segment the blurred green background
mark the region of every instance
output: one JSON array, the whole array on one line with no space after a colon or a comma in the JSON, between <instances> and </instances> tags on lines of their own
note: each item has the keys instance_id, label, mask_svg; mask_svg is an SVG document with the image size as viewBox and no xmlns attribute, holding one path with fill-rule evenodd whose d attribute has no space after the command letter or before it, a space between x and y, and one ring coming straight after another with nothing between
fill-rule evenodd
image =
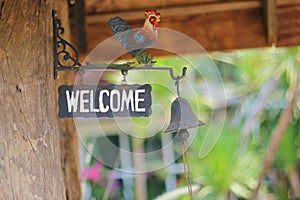
<instances>
[{"instance_id":1,"label":"blurred green background","mask_svg":"<svg viewBox=\"0 0 300 200\"><path fill-rule=\"evenodd\" d=\"M195 187L193 199L300 199L300 173L300 100L299 95L300 63L300 48L269 48L250 50L236 51L228 53L212 53L208 55L190 55L183 57L171 57L155 58L159 65L174 67L176 74L180 74L183 66L188 66L188 74L184 81L180 82L181 96L189 101L195 113L207 125L197 129L196 133L190 141L191 145L188 151L192 182ZM176 98L174 81L167 77L165 73L154 73L150 72L145 75L130 73L128 77L128 83L147 83L153 80L153 104L158 103L170 109L170 102ZM177 175L177 189L166 192L164 182L168 174L165 169L161 169L147 174L148 185L147 192L148 199L174 199L174 194L178 200L189 199L187 191L181 192L182 187L186 186L184 174ZM147 152L160 147L161 132L151 137L141 141ZM147 125L149 119L134 118L134 122L138 125ZM107 199L124 199L121 192L117 192L119 196L115 195ZM104 191L92 196L96 199L102 199ZM120 79L119 75L112 74L109 79ZM153 115L158 119L160 114L154 111ZM176 146L177 152L179 155L181 146ZM153 160L148 165L155 165L157 161ZM91 181L85 179L95 188L95 184ZM117 190L122 191L122 182ZM176 162L182 162L180 155ZM155 80L159 80L161 84L155 84ZM88 164L93 166L93 161Z\"/></svg>"}]
</instances>

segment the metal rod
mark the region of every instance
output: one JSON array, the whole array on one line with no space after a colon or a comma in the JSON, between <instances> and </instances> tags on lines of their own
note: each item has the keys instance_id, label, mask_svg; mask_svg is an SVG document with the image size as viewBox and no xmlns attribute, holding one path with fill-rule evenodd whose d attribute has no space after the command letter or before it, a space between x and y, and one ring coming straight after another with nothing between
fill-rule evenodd
<instances>
[{"instance_id":1,"label":"metal rod","mask_svg":"<svg viewBox=\"0 0 300 200\"><path fill-rule=\"evenodd\" d=\"M53 53L54 61L53 59L54 69L54 78L55 80L58 76L57 69L56 71L56 66L58 66L58 58L56 54L57 54L57 34L58 36L57 30L58 32L57 27L57 14L55 10L52 10L53 26Z\"/></svg>"},{"instance_id":2,"label":"metal rod","mask_svg":"<svg viewBox=\"0 0 300 200\"><path fill-rule=\"evenodd\" d=\"M177 94L179 98L180 97L179 84L179 80L176 80L175 84L177 87L176 86L177 90Z\"/></svg>"},{"instance_id":3,"label":"metal rod","mask_svg":"<svg viewBox=\"0 0 300 200\"><path fill-rule=\"evenodd\" d=\"M66 67L59 67L58 71L59 70L80 70L78 69L85 71L121 71L122 75L126 74L127 75L129 71L169 71L171 79L176 80L176 81L182 79L186 74L187 68L183 66L182 73L180 76L175 76L174 71L174 69L170 67L150 67L147 65L139 67L132 67L128 64L127 63L123 64L115 65L117 64L106 65L108 64L102 64L92 65L88 63L87 64L86 66L82 65L80 68L76 67Z\"/></svg>"}]
</instances>

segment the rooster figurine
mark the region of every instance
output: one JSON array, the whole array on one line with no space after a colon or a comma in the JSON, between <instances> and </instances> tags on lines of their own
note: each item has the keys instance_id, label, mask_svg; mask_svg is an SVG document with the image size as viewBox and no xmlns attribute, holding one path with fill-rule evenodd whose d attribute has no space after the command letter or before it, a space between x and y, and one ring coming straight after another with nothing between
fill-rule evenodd
<instances>
[{"instance_id":1,"label":"rooster figurine","mask_svg":"<svg viewBox=\"0 0 300 200\"><path fill-rule=\"evenodd\" d=\"M119 17L110 18L109 23L112 31L116 38L117 42L119 42L123 48L124 48L135 58L136 64L149 64L154 63L153 58L151 55L146 54L146 49L152 46L156 40L158 35L158 24L160 20L160 14L155 10L146 10L145 15L146 19L142 28L134 30L130 26L126 21Z\"/></svg>"}]
</instances>

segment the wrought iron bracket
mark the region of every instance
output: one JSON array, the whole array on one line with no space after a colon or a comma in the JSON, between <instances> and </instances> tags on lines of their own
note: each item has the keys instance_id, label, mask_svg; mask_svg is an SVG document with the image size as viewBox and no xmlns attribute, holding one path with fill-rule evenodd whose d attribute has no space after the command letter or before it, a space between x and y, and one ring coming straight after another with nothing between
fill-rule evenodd
<instances>
[{"instance_id":1,"label":"wrought iron bracket","mask_svg":"<svg viewBox=\"0 0 300 200\"><path fill-rule=\"evenodd\" d=\"M144 66L132 67L133 62L129 62L122 64L94 64L86 63L86 65L82 65L79 61L79 54L75 47L73 46L61 36L65 31L62 25L61 20L57 18L57 14L55 10L52 11L53 25L53 40L54 74L54 78L57 79L58 77L58 71L70 70L83 72L87 70L96 71L120 71L124 77L127 75L129 71L169 71L170 77L175 80L178 88L178 81L183 78L186 74L187 68L183 67L181 75L175 75L172 67L153 67L153 63L149 64L145 64Z\"/></svg>"},{"instance_id":2,"label":"wrought iron bracket","mask_svg":"<svg viewBox=\"0 0 300 200\"><path fill-rule=\"evenodd\" d=\"M57 79L58 77L58 71L69 70L78 70L81 65L79 61L79 54L75 47L73 46L68 42L64 39L63 39L61 35L64 34L65 30L62 26L61 20L57 18L57 14L55 10L52 11L53 25L53 46L54 66L54 78Z\"/></svg>"}]
</instances>

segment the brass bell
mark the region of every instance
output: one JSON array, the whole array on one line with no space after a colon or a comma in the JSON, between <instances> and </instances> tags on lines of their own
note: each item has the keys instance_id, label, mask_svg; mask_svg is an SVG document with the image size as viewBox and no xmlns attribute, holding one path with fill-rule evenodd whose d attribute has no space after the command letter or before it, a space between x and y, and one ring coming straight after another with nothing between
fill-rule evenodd
<instances>
[{"instance_id":1,"label":"brass bell","mask_svg":"<svg viewBox=\"0 0 300 200\"><path fill-rule=\"evenodd\" d=\"M177 97L172 103L171 108L171 116L170 123L168 127L165 131L165 133L172 132L187 132L183 130L195 127L205 125L202 121L198 120L192 110L187 100L181 97Z\"/></svg>"}]
</instances>

